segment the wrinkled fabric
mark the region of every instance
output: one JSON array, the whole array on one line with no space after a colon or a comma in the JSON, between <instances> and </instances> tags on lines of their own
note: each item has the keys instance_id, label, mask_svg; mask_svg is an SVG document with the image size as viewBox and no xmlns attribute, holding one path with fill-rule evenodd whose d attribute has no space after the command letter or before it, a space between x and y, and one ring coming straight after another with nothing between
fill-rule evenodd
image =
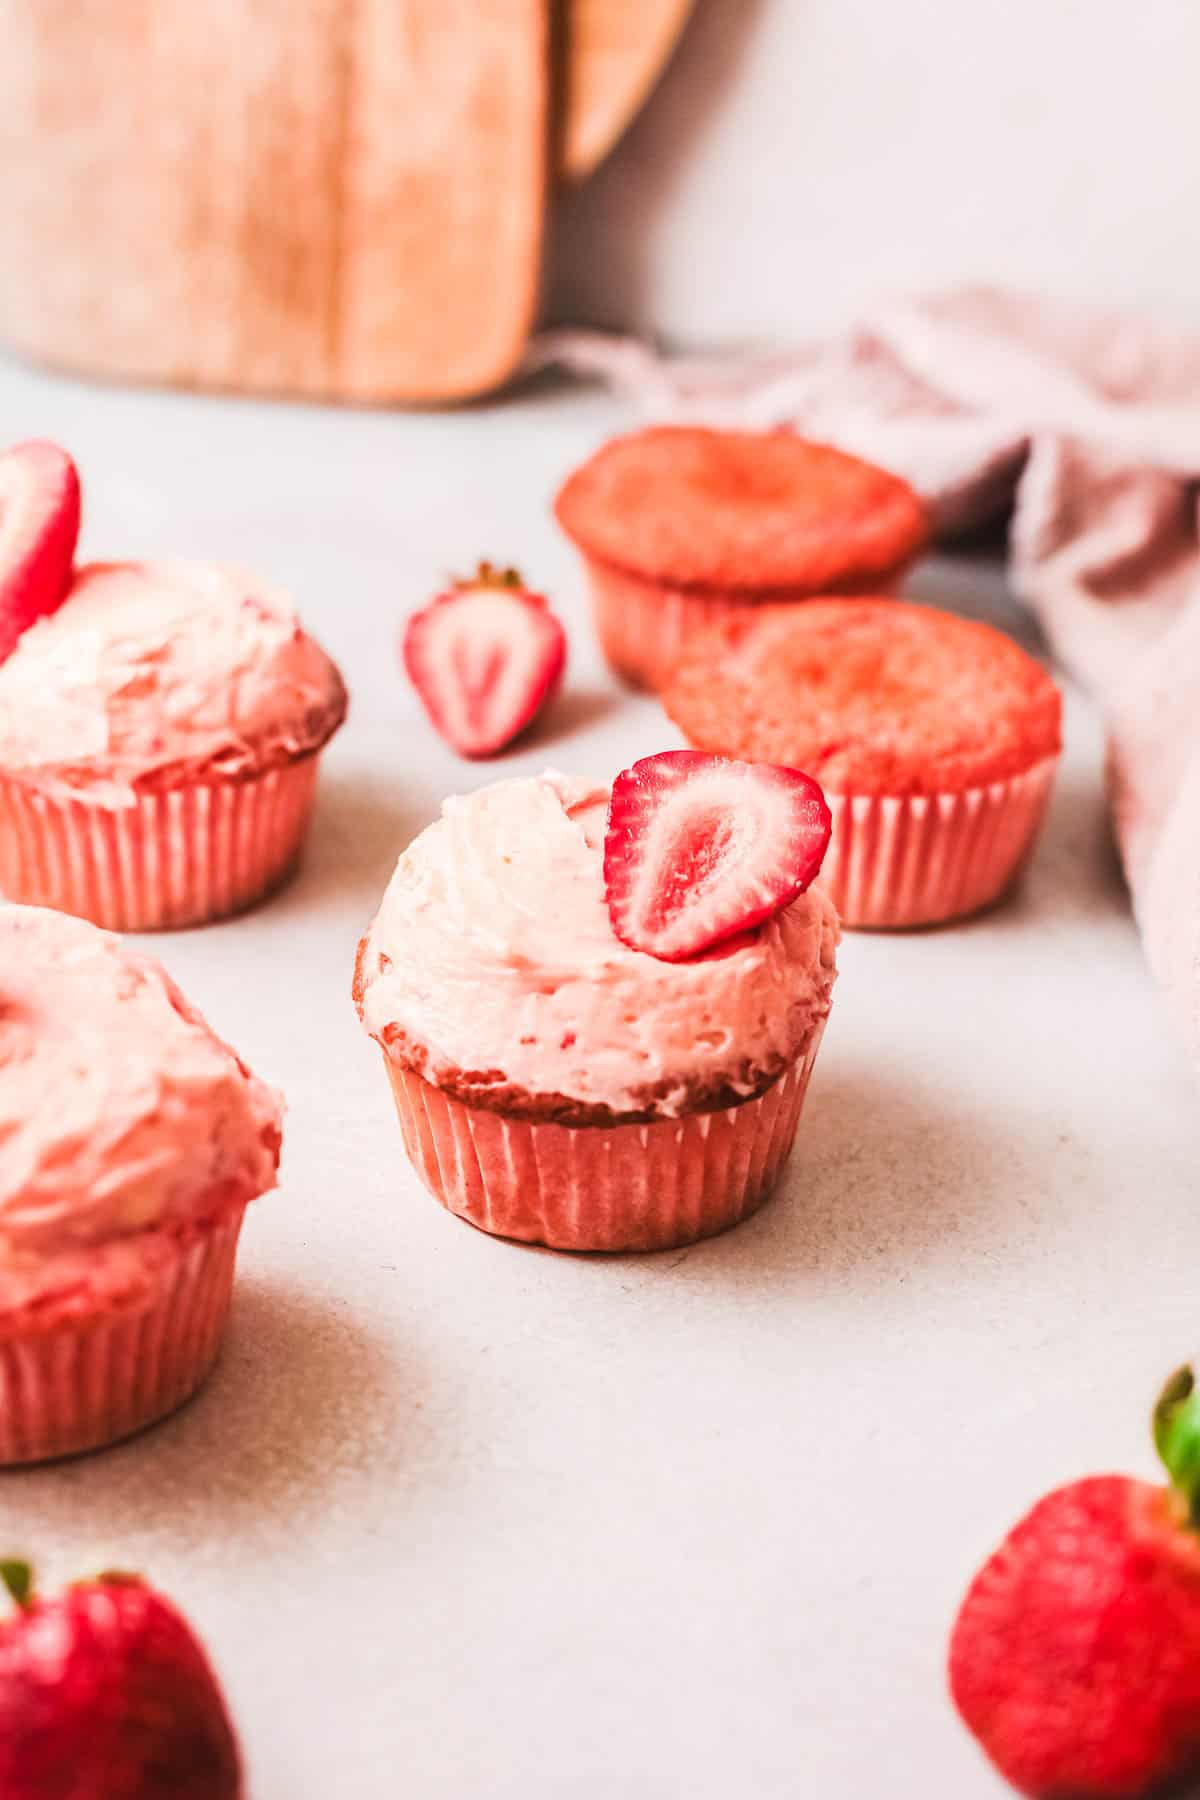
<instances>
[{"instance_id":1,"label":"wrinkled fabric","mask_svg":"<svg viewBox=\"0 0 1200 1800\"><path fill-rule=\"evenodd\" d=\"M1143 317L978 287L894 304L827 342L765 356L665 360L638 343L575 330L547 333L531 348L531 367L554 363L606 381L629 396L645 416L757 427L791 426L905 475L923 497L941 538L979 527L1009 512L1009 572L1014 593L1036 613L1057 658L1093 695L1106 717L1114 826L1146 950L1200 1074L1200 422L1200 340Z\"/></svg>"}]
</instances>

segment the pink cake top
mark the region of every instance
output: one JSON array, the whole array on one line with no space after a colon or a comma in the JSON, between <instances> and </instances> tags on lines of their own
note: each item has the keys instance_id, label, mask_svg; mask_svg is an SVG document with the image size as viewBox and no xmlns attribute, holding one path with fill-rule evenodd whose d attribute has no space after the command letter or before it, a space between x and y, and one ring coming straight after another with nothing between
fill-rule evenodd
<instances>
[{"instance_id":1,"label":"pink cake top","mask_svg":"<svg viewBox=\"0 0 1200 1800\"><path fill-rule=\"evenodd\" d=\"M255 772L319 748L344 719L347 698L338 671L323 650L301 629L290 601L241 573L206 565L169 561L143 564L94 564L80 570L60 611L29 628L0 670L0 770L68 786L109 790L114 804L129 800L137 790L196 776L232 777Z\"/></svg>"},{"instance_id":2,"label":"pink cake top","mask_svg":"<svg viewBox=\"0 0 1200 1800\"><path fill-rule=\"evenodd\" d=\"M754 1093L792 1062L829 1006L839 928L832 904L818 891L808 891L759 929L690 962L667 963L623 944L614 934L606 905L602 865L607 789L551 772L539 778L507 780L445 803L441 818L422 833L402 856L360 953L356 996L366 1028L396 1060L480 1105L585 1120L592 1114L674 1116Z\"/></svg>"},{"instance_id":3,"label":"pink cake top","mask_svg":"<svg viewBox=\"0 0 1200 1800\"><path fill-rule=\"evenodd\" d=\"M0 905L0 1329L33 1306L59 1317L64 1307L92 1308L139 1296L176 1239L200 1222L275 1186L283 1104L204 1023L158 964L86 922L44 909Z\"/></svg>"}]
</instances>

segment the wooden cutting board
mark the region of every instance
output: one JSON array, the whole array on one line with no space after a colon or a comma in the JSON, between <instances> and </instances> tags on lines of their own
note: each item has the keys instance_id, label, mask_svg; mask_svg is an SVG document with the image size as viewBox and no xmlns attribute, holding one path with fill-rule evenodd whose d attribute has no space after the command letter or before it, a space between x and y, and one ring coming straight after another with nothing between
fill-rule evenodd
<instances>
[{"instance_id":1,"label":"wooden cutting board","mask_svg":"<svg viewBox=\"0 0 1200 1800\"><path fill-rule=\"evenodd\" d=\"M0 0L0 336L46 360L117 377L370 400L454 399L496 385L517 361L536 308L547 182L550 80L547 0L252 0Z\"/></svg>"},{"instance_id":2,"label":"wooden cutting board","mask_svg":"<svg viewBox=\"0 0 1200 1800\"><path fill-rule=\"evenodd\" d=\"M107 377L381 403L455 400L497 387L516 366L536 313L553 144L568 175L578 178L603 154L648 91L692 4L685 0L405 0L0 0L0 337L40 359ZM566 4L565 116L552 131L552 6Z\"/></svg>"},{"instance_id":3,"label":"wooden cutting board","mask_svg":"<svg viewBox=\"0 0 1200 1800\"><path fill-rule=\"evenodd\" d=\"M570 180L581 180L598 165L639 110L669 58L694 5L694 0L568 0L566 26L565 118L560 159L561 172Z\"/></svg>"}]
</instances>

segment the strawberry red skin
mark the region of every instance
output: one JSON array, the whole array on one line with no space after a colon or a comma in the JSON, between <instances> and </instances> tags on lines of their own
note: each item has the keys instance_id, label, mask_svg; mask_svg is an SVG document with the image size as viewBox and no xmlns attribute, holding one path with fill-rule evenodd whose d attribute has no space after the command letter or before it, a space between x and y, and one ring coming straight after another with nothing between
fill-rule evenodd
<instances>
[{"instance_id":1,"label":"strawberry red skin","mask_svg":"<svg viewBox=\"0 0 1200 1800\"><path fill-rule=\"evenodd\" d=\"M949 1651L951 1694L964 1720L1003 1775L1020 1791L1041 1800L1139 1800L1162 1793L1200 1767L1200 1537L1180 1523L1179 1503L1163 1488L1113 1475L1079 1481L1050 1493L1020 1522L975 1578L959 1611Z\"/></svg>"},{"instance_id":2,"label":"strawberry red skin","mask_svg":"<svg viewBox=\"0 0 1200 1800\"><path fill-rule=\"evenodd\" d=\"M132 1578L103 1578L30 1605L0 1623L0 1794L7 1800L240 1800L242 1789L238 1749L222 1695L203 1650L179 1613L153 1590Z\"/></svg>"},{"instance_id":3,"label":"strawberry red skin","mask_svg":"<svg viewBox=\"0 0 1200 1800\"><path fill-rule=\"evenodd\" d=\"M8 658L22 633L38 619L56 610L69 591L81 514L80 484L75 466L68 454L54 444L35 440L20 444L0 454L0 663ZM5 531L6 513L11 527Z\"/></svg>"}]
</instances>

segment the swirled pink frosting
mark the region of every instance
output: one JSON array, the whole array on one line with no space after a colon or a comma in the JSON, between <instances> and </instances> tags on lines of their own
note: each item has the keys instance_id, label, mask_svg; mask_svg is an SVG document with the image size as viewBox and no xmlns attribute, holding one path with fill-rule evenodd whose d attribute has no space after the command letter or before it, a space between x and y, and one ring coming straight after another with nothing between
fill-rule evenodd
<instances>
[{"instance_id":1,"label":"swirled pink frosting","mask_svg":"<svg viewBox=\"0 0 1200 1800\"><path fill-rule=\"evenodd\" d=\"M138 1296L169 1254L171 1236L275 1186L283 1104L190 1007L158 963L81 920L36 907L0 906L0 1329L19 1310L38 1304L97 1305Z\"/></svg>"},{"instance_id":2,"label":"swirled pink frosting","mask_svg":"<svg viewBox=\"0 0 1200 1800\"><path fill-rule=\"evenodd\" d=\"M822 894L812 890L734 946L687 963L666 963L624 945L611 930L601 864L608 789L554 773L503 782L446 802L441 816L403 854L360 952L356 996L365 1026L391 1055L439 1085L461 1087L461 1072L481 1072L491 1079L470 1084L479 1099L488 1087L557 1096L618 1115L639 1112L674 1117L703 1105L706 1095L753 1093L793 1061L829 1008L839 932L834 908Z\"/></svg>"},{"instance_id":3,"label":"swirled pink frosting","mask_svg":"<svg viewBox=\"0 0 1200 1800\"><path fill-rule=\"evenodd\" d=\"M252 772L319 747L339 725L346 711L345 689L330 657L301 629L290 601L239 572L199 564L165 561L139 564L96 564L81 569L61 610L27 630L0 671L0 771L51 785L85 788L118 804L155 780Z\"/></svg>"}]
</instances>

